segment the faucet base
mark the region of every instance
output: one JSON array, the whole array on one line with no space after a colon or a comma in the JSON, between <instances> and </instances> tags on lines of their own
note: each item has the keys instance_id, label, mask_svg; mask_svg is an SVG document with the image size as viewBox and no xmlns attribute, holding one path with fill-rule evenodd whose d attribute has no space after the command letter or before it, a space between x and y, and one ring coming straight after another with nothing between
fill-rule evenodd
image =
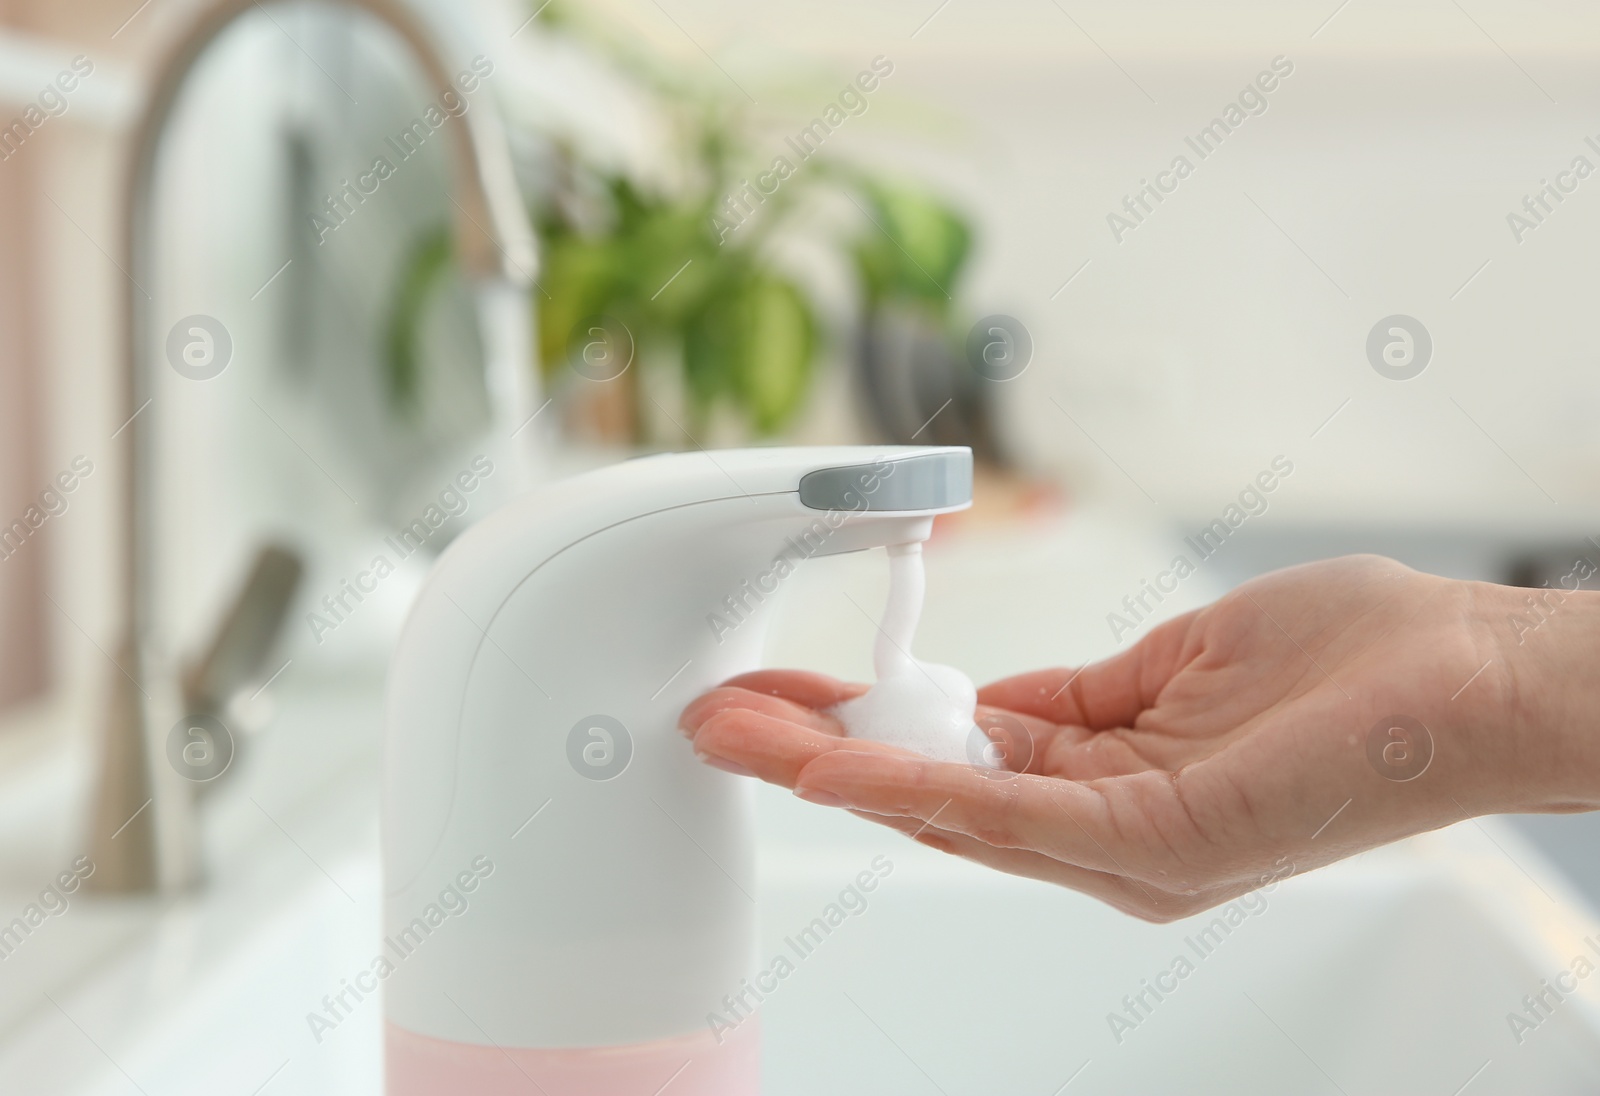
<instances>
[{"instance_id":1,"label":"faucet base","mask_svg":"<svg viewBox=\"0 0 1600 1096\"><path fill-rule=\"evenodd\" d=\"M757 1096L760 1091L760 1045L759 1016L753 1016L718 1038L708 1031L628 1046L548 1049L487 1046L439 1040L386 1023L385 1067L387 1096L525 1096L531 1079L546 1096L629 1096L656 1091L670 1083L673 1096Z\"/></svg>"},{"instance_id":2,"label":"faucet base","mask_svg":"<svg viewBox=\"0 0 1600 1096\"><path fill-rule=\"evenodd\" d=\"M117 672L109 674L109 694L102 728L100 766L90 822L89 856L96 869L85 884L91 891L103 894L143 894L156 892L160 887L156 824L153 810L154 794L146 754L146 713L135 677L142 677L143 662L137 644L126 640L118 646Z\"/></svg>"}]
</instances>

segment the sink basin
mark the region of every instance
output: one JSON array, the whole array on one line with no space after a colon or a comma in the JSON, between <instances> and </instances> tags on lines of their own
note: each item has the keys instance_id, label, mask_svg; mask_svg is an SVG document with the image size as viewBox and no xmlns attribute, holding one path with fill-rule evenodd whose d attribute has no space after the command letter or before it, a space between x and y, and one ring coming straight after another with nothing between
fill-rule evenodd
<instances>
[{"instance_id":1,"label":"sink basin","mask_svg":"<svg viewBox=\"0 0 1600 1096\"><path fill-rule=\"evenodd\" d=\"M1596 922L1502 822L1469 822L1272 886L1225 932L1212 926L1221 910L1161 927L1138 922L1073 893L992 873L885 839L878 847L895 865L862 912L847 919L764 1002L768 1096L823 1092L1110 1094L1168 1092L1245 1094L1594 1093L1600 1085L1600 978L1586 980L1518 1044L1506 1017L1582 953L1600 968L1600 945L1583 942ZM762 893L766 954L777 955L871 857L868 846L772 879ZM1153 984L1177 986L1128 1024L1126 1000ZM1192 968L1180 981L1171 975L1179 956Z\"/></svg>"},{"instance_id":2,"label":"sink basin","mask_svg":"<svg viewBox=\"0 0 1600 1096\"><path fill-rule=\"evenodd\" d=\"M763 924L762 966L783 954L793 967L761 1005L766 1096L916 1094L1292 1093L1592 1093L1600 1087L1600 982L1586 980L1519 1044L1505 1017L1580 954L1595 955L1583 938L1594 924L1535 855L1499 822L1468 823L1276 885L1225 936L1209 926L1216 913L1160 927L1136 921L1071 892L994 874L773 791L762 793L763 856L757 896ZM379 1096L381 1010L371 997L319 1040L305 1019L374 955L379 906L376 828L349 817L345 853L314 866L290 846L262 855L260 889L252 895L213 893L168 914L94 981L53 996L0 1052L7 1093L180 1096L271 1092ZM1193 969L1133 1026L1108 1022L1182 955ZM814 926L862 869L882 876L864 902L825 932Z\"/></svg>"},{"instance_id":3,"label":"sink basin","mask_svg":"<svg viewBox=\"0 0 1600 1096\"><path fill-rule=\"evenodd\" d=\"M1215 912L1163 927L1141 923L1070 891L991 873L844 814L759 788L761 967L783 954L794 968L767 993L761 1011L766 1095L1086 1096L1153 1092L1469 1096L1600 1092L1600 977L1581 978L1541 1023L1518 1034L1507 1019L1583 955L1600 966L1600 919L1508 824L1491 819L1468 822L1272 885L1218 930ZM8 1096L273 1096L290 1093L377 1096L381 1091L381 1004L370 995L333 1029L314 1032L306 1018L373 961L381 939L376 790L377 691L335 695L285 693L277 722L207 809L213 885L180 901L110 902L79 897L0 965L0 1089ZM1159 557L1079 524L1052 541L1033 535L1025 551L951 542L930 552L930 602L918 654L970 667L977 676L1105 652L1099 616ZM862 614L883 596L881 559L860 556L796 572L772 661L861 673L872 638ZM38 801L63 803L61 818L7 809L0 824L70 829L76 798L67 785ZM829 925L829 908L863 869L878 872L878 884ZM0 879L0 915L12 917L38 889L30 879ZM1197 575L1185 599L1214 596ZM731 885L708 863L704 886Z\"/></svg>"}]
</instances>

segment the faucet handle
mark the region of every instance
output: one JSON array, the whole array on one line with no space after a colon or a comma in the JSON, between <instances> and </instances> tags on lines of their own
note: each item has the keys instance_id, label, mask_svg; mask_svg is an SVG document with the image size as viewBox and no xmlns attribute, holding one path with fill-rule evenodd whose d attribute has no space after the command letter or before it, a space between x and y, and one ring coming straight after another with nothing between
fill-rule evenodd
<instances>
[{"instance_id":1,"label":"faucet handle","mask_svg":"<svg viewBox=\"0 0 1600 1096\"><path fill-rule=\"evenodd\" d=\"M297 553L277 545L265 545L258 552L249 573L219 625L203 655L185 665L181 682L184 706L189 713L214 713L224 708L238 690L259 673L278 636L303 572L303 564Z\"/></svg>"}]
</instances>

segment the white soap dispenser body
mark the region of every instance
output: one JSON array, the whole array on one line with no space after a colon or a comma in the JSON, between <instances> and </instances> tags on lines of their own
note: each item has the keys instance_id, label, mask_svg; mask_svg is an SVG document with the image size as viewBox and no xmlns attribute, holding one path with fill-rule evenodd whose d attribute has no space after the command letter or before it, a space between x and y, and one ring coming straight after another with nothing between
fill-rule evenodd
<instances>
[{"instance_id":1,"label":"white soap dispenser body","mask_svg":"<svg viewBox=\"0 0 1600 1096\"><path fill-rule=\"evenodd\" d=\"M751 783L699 763L675 723L684 705L709 687L759 666L768 614L787 574L806 557L927 538L934 514L964 506L970 500L970 454L957 448L850 448L727 451L654 457L615 466L517 498L459 537L438 562L411 613L391 664L384 765L385 999L389 1096L525 1092L531 1079L551 1095L654 1090L680 1069L672 1091L703 1096L747 1096L760 1090L757 1018L718 1025L757 965Z\"/></svg>"}]
</instances>

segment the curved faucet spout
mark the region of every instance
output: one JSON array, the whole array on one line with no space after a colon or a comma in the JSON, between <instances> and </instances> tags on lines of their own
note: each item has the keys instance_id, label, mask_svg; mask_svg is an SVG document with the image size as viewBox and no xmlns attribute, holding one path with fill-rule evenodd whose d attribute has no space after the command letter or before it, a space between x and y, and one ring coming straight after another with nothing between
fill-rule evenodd
<instances>
[{"instance_id":1,"label":"curved faucet spout","mask_svg":"<svg viewBox=\"0 0 1600 1096\"><path fill-rule=\"evenodd\" d=\"M149 675L158 672L145 648L151 619L153 536L148 526L148 489L152 467L147 420L139 415L150 386L151 303L138 285L151 283L147 275L153 252L153 187L163 136L184 83L199 57L239 17L262 6L254 0L204 0L155 67L141 116L132 131L121 262L130 282L123 306L123 356L118 420L127 423L121 434L119 583L121 636L116 651L120 672L112 675L101 755L101 770L89 837L96 890L136 893L195 881L198 869L192 806L182 780L162 770L148 727ZM461 269L474 281L526 290L536 276L537 252L534 234L515 182L507 138L491 98L484 96L449 126L456 245ZM327 0L370 15L400 35L434 89L451 87L454 73L466 67L443 37L403 0ZM490 377L491 399L496 398L496 379Z\"/></svg>"}]
</instances>

